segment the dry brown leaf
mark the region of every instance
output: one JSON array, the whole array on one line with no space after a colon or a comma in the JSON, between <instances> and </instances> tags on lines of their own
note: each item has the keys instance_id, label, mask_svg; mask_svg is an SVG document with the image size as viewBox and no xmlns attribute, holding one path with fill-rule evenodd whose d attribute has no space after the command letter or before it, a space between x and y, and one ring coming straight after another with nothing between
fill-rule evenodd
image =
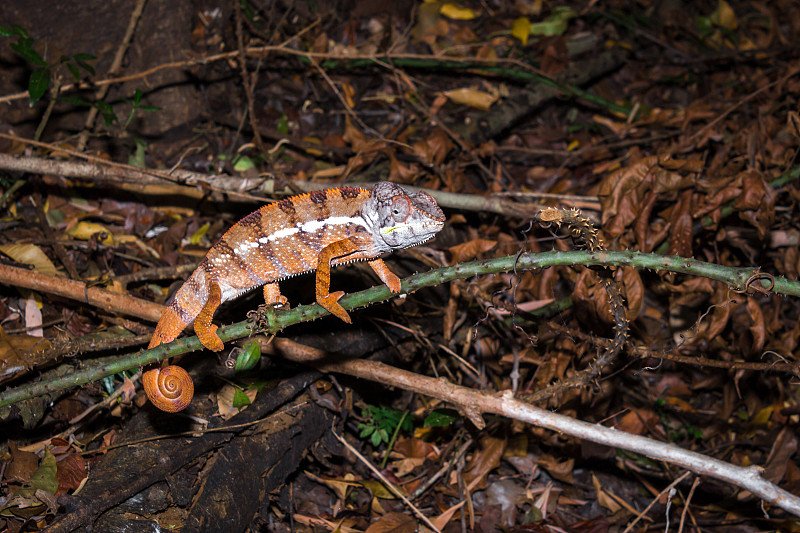
<instances>
[{"instance_id":1,"label":"dry brown leaf","mask_svg":"<svg viewBox=\"0 0 800 533\"><path fill-rule=\"evenodd\" d=\"M593 472L592 476L592 480L597 497L597 501L601 506L606 508L613 513L615 513L623 508L614 499L602 489L602 486L599 480Z\"/></svg>"},{"instance_id":2,"label":"dry brown leaf","mask_svg":"<svg viewBox=\"0 0 800 533\"><path fill-rule=\"evenodd\" d=\"M640 315L643 305L645 289L639 271L632 267L622 267L622 283L626 300L627 310L627 319L632 322Z\"/></svg>"},{"instance_id":3,"label":"dry brown leaf","mask_svg":"<svg viewBox=\"0 0 800 533\"><path fill-rule=\"evenodd\" d=\"M788 427L783 427L775 440L767 459L763 475L766 480L776 484L782 480L790 463L792 462L792 458L798 450L798 439L793 430Z\"/></svg>"},{"instance_id":4,"label":"dry brown leaf","mask_svg":"<svg viewBox=\"0 0 800 533\"><path fill-rule=\"evenodd\" d=\"M674 373L664 373L652 387L654 394L658 396L666 395L675 396L688 396L693 393L681 375Z\"/></svg>"},{"instance_id":5,"label":"dry brown leaf","mask_svg":"<svg viewBox=\"0 0 800 533\"><path fill-rule=\"evenodd\" d=\"M762 176L754 171L747 171L740 176L742 193L735 199L734 206L737 210L742 210L739 214L741 218L751 223L758 231L760 240L765 240L775 218L775 202L777 198L777 193L774 188L769 185Z\"/></svg>"},{"instance_id":6,"label":"dry brown leaf","mask_svg":"<svg viewBox=\"0 0 800 533\"><path fill-rule=\"evenodd\" d=\"M625 414L614 427L618 430L637 435L644 435L648 433L650 429L658 423L659 419L657 415L652 410L644 408L634 408Z\"/></svg>"},{"instance_id":7,"label":"dry brown leaf","mask_svg":"<svg viewBox=\"0 0 800 533\"><path fill-rule=\"evenodd\" d=\"M700 338L710 340L716 337L722 333L730 320L735 304L730 303L728 288L719 284L712 298L712 302L715 306L710 316L711 319L706 328L704 321L700 329L701 333ZM708 315L702 320L707 321Z\"/></svg>"},{"instance_id":8,"label":"dry brown leaf","mask_svg":"<svg viewBox=\"0 0 800 533\"><path fill-rule=\"evenodd\" d=\"M353 151L362 154L372 152L382 147L384 143L376 138L369 137L362 133L360 129L354 125L349 116L347 116L345 122L345 131L341 138L350 145Z\"/></svg>"},{"instance_id":9,"label":"dry brown leaf","mask_svg":"<svg viewBox=\"0 0 800 533\"><path fill-rule=\"evenodd\" d=\"M431 523L435 526L441 531L443 531L454 515L466 502L462 500L462 501L452 506L444 511L438 516L431 519Z\"/></svg>"},{"instance_id":10,"label":"dry brown leaf","mask_svg":"<svg viewBox=\"0 0 800 533\"><path fill-rule=\"evenodd\" d=\"M25 325L29 335L33 337L40 338L44 338L44 333L42 327L42 311L37 303L41 303L39 298L35 294L30 297L25 299L25 308L24 317Z\"/></svg>"},{"instance_id":11,"label":"dry brown leaf","mask_svg":"<svg viewBox=\"0 0 800 533\"><path fill-rule=\"evenodd\" d=\"M485 481L485 476L500 465L500 459L502 458L506 444L506 440L493 437L484 437L480 439L480 448L473 456L464 474L464 480L468 485L477 480L481 480L481 486Z\"/></svg>"},{"instance_id":12,"label":"dry brown leaf","mask_svg":"<svg viewBox=\"0 0 800 533\"><path fill-rule=\"evenodd\" d=\"M428 164L433 165L439 165L443 163L447 156L454 147L454 145L446 131L441 128L434 128L424 140L413 144L414 153L419 159Z\"/></svg>"},{"instance_id":13,"label":"dry brown leaf","mask_svg":"<svg viewBox=\"0 0 800 533\"><path fill-rule=\"evenodd\" d=\"M361 530L355 527L357 523L356 519L352 518L345 518L335 521L301 514L299 513L293 515L293 520L302 525L309 526L323 530L334 531L341 533L361 533Z\"/></svg>"},{"instance_id":14,"label":"dry brown leaf","mask_svg":"<svg viewBox=\"0 0 800 533\"><path fill-rule=\"evenodd\" d=\"M680 411L688 413L695 413L696 409L690 404L684 400L680 398L671 396L665 398L665 403L675 408Z\"/></svg>"},{"instance_id":15,"label":"dry brown leaf","mask_svg":"<svg viewBox=\"0 0 800 533\"><path fill-rule=\"evenodd\" d=\"M748 297L747 302L747 309L753 324L749 328L753 338L752 350L757 353L762 351L766 343L767 333L767 329L763 312L759 303L752 297Z\"/></svg>"},{"instance_id":16,"label":"dry brown leaf","mask_svg":"<svg viewBox=\"0 0 800 533\"><path fill-rule=\"evenodd\" d=\"M419 458L423 459L430 458L438 458L438 454L436 448L433 444L426 442L421 439L410 437L402 437L397 439L393 448L393 451L400 454L406 458Z\"/></svg>"},{"instance_id":17,"label":"dry brown leaf","mask_svg":"<svg viewBox=\"0 0 800 533\"><path fill-rule=\"evenodd\" d=\"M415 167L401 163L399 161L396 156L394 151L390 150L386 152L390 160L390 169L388 179L390 181L402 183L407 183L412 182L414 178L419 172Z\"/></svg>"},{"instance_id":18,"label":"dry brown leaf","mask_svg":"<svg viewBox=\"0 0 800 533\"><path fill-rule=\"evenodd\" d=\"M326 486L334 492L340 500L344 500L350 488L360 486L362 482L354 481L355 477L351 474L345 474L344 479L331 479L316 475L310 472L306 471L306 475L315 481Z\"/></svg>"},{"instance_id":19,"label":"dry brown leaf","mask_svg":"<svg viewBox=\"0 0 800 533\"><path fill-rule=\"evenodd\" d=\"M0 377L5 377L35 366L48 360L49 349L51 345L49 340L22 334L18 335L6 335L0 327Z\"/></svg>"},{"instance_id":20,"label":"dry brown leaf","mask_svg":"<svg viewBox=\"0 0 800 533\"><path fill-rule=\"evenodd\" d=\"M536 461L538 465L545 469L551 476L560 481L571 484L574 484L573 473L575 462L574 457L563 461L562 461L549 454L542 454Z\"/></svg>"},{"instance_id":21,"label":"dry brown leaf","mask_svg":"<svg viewBox=\"0 0 800 533\"><path fill-rule=\"evenodd\" d=\"M669 247L668 254L684 257L693 257L693 251L692 249L693 239L692 200L693 190L688 190L681 193L678 202L671 208L669 217L670 227Z\"/></svg>"},{"instance_id":22,"label":"dry brown leaf","mask_svg":"<svg viewBox=\"0 0 800 533\"><path fill-rule=\"evenodd\" d=\"M449 250L451 257L450 263L451 265L466 261L472 260L482 253L489 251L497 245L497 241L496 241L477 238L449 248Z\"/></svg>"},{"instance_id":23,"label":"dry brown leaf","mask_svg":"<svg viewBox=\"0 0 800 533\"><path fill-rule=\"evenodd\" d=\"M417 531L418 525L417 521L409 515L400 513L388 513L374 522L366 529L365 533L413 533Z\"/></svg>"},{"instance_id":24,"label":"dry brown leaf","mask_svg":"<svg viewBox=\"0 0 800 533\"><path fill-rule=\"evenodd\" d=\"M576 307L577 312L584 315L589 314L592 320L596 321L597 317L606 322L611 322L613 319L611 312L608 294L605 289L599 281L596 273L590 270L586 269L580 273L573 290L572 297L576 304L580 303L582 305Z\"/></svg>"},{"instance_id":25,"label":"dry brown leaf","mask_svg":"<svg viewBox=\"0 0 800 533\"><path fill-rule=\"evenodd\" d=\"M72 452L58 457L57 468L58 489L55 495L56 497L67 492L77 489L87 476L86 461L79 453Z\"/></svg>"},{"instance_id":26,"label":"dry brown leaf","mask_svg":"<svg viewBox=\"0 0 800 533\"><path fill-rule=\"evenodd\" d=\"M55 266L46 254L37 246L32 244L12 243L0 245L0 251L14 260L19 263L32 265L37 272L52 275L59 275Z\"/></svg>"},{"instance_id":27,"label":"dry brown leaf","mask_svg":"<svg viewBox=\"0 0 800 533\"><path fill-rule=\"evenodd\" d=\"M424 464L425 460L424 458L406 458L390 462L397 477L401 478L409 474Z\"/></svg>"},{"instance_id":28,"label":"dry brown leaf","mask_svg":"<svg viewBox=\"0 0 800 533\"><path fill-rule=\"evenodd\" d=\"M443 328L443 339L445 344L449 343L454 333L455 324L458 317L459 301L458 295L460 291L458 289L459 281L451 283L450 290L450 296L444 312L442 330Z\"/></svg>"},{"instance_id":29,"label":"dry brown leaf","mask_svg":"<svg viewBox=\"0 0 800 533\"><path fill-rule=\"evenodd\" d=\"M33 473L38 469L39 463L39 459L36 454L19 450L15 442L9 439L8 444L11 461L6 468L4 474L4 480L8 481L29 482Z\"/></svg>"},{"instance_id":30,"label":"dry brown leaf","mask_svg":"<svg viewBox=\"0 0 800 533\"><path fill-rule=\"evenodd\" d=\"M466 87L443 92L446 97L455 103L463 105L467 105L487 112L498 99L499 95L485 92L473 87Z\"/></svg>"}]
</instances>

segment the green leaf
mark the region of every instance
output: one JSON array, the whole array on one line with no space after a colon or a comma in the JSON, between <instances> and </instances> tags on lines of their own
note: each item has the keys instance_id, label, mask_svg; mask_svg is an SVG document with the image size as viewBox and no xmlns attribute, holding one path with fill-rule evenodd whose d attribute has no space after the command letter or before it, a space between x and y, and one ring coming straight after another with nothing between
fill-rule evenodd
<instances>
[{"instance_id":1,"label":"green leaf","mask_svg":"<svg viewBox=\"0 0 800 533\"><path fill-rule=\"evenodd\" d=\"M29 35L27 31L22 27L16 24L12 25L11 30L18 35L26 39Z\"/></svg>"},{"instance_id":2,"label":"green leaf","mask_svg":"<svg viewBox=\"0 0 800 533\"><path fill-rule=\"evenodd\" d=\"M358 428L360 432L359 434L359 438L365 438L372 434L375 430L375 427L370 425L360 424L359 423Z\"/></svg>"},{"instance_id":3,"label":"green leaf","mask_svg":"<svg viewBox=\"0 0 800 533\"><path fill-rule=\"evenodd\" d=\"M86 53L77 53L72 56L72 58L76 61L90 61L98 59L94 55Z\"/></svg>"},{"instance_id":4,"label":"green leaf","mask_svg":"<svg viewBox=\"0 0 800 533\"><path fill-rule=\"evenodd\" d=\"M58 98L58 100L75 106L92 107L92 103L82 98L74 96L63 96Z\"/></svg>"},{"instance_id":5,"label":"green leaf","mask_svg":"<svg viewBox=\"0 0 800 533\"><path fill-rule=\"evenodd\" d=\"M49 87L50 79L50 73L49 68L41 68L33 71L29 79L28 88L30 102L30 106L33 107L38 100L42 97Z\"/></svg>"},{"instance_id":6,"label":"green leaf","mask_svg":"<svg viewBox=\"0 0 800 533\"><path fill-rule=\"evenodd\" d=\"M530 505L527 511L525 512L523 520L523 524L531 524L543 521L543 514L541 510L534 505Z\"/></svg>"},{"instance_id":7,"label":"green leaf","mask_svg":"<svg viewBox=\"0 0 800 533\"><path fill-rule=\"evenodd\" d=\"M286 114L283 114L278 120L276 127L277 131L283 135L288 135L289 131L288 124L288 118Z\"/></svg>"},{"instance_id":8,"label":"green leaf","mask_svg":"<svg viewBox=\"0 0 800 533\"><path fill-rule=\"evenodd\" d=\"M133 105L134 107L138 107L142 99L143 94L141 90L137 88L134 92Z\"/></svg>"},{"instance_id":9,"label":"green leaf","mask_svg":"<svg viewBox=\"0 0 800 533\"><path fill-rule=\"evenodd\" d=\"M374 432L370 440L373 445L373 446L377 447L381 444L382 440L381 437L380 432Z\"/></svg>"},{"instance_id":10,"label":"green leaf","mask_svg":"<svg viewBox=\"0 0 800 533\"><path fill-rule=\"evenodd\" d=\"M21 38L15 43L13 43L9 46L24 59L31 64L44 67L48 66L47 62L32 48L34 40L30 38Z\"/></svg>"},{"instance_id":11,"label":"green leaf","mask_svg":"<svg viewBox=\"0 0 800 533\"><path fill-rule=\"evenodd\" d=\"M66 66L67 68L70 72L74 79L76 83L80 81L80 76L77 67L70 63L67 63Z\"/></svg>"},{"instance_id":12,"label":"green leaf","mask_svg":"<svg viewBox=\"0 0 800 533\"><path fill-rule=\"evenodd\" d=\"M402 423L401 424L401 429L405 431L409 431L413 430L413 421L411 417L409 416L405 416L405 418L401 418Z\"/></svg>"},{"instance_id":13,"label":"green leaf","mask_svg":"<svg viewBox=\"0 0 800 533\"><path fill-rule=\"evenodd\" d=\"M31 484L34 488L43 490L54 495L58 488L57 471L57 466L55 458L48 448L45 448L45 454L37 470L31 475Z\"/></svg>"},{"instance_id":14,"label":"green leaf","mask_svg":"<svg viewBox=\"0 0 800 533\"><path fill-rule=\"evenodd\" d=\"M429 414L425 419L423 423L423 427L445 427L450 425L459 418L457 411L450 409L436 409Z\"/></svg>"},{"instance_id":15,"label":"green leaf","mask_svg":"<svg viewBox=\"0 0 800 533\"><path fill-rule=\"evenodd\" d=\"M234 372L241 372L255 368L259 361L261 356L260 344L255 341L251 341L238 356L234 368Z\"/></svg>"},{"instance_id":16,"label":"green leaf","mask_svg":"<svg viewBox=\"0 0 800 533\"><path fill-rule=\"evenodd\" d=\"M705 37L713 33L714 29L714 25L710 17L703 16L699 16L695 18L695 26L697 31L700 35Z\"/></svg>"},{"instance_id":17,"label":"green leaf","mask_svg":"<svg viewBox=\"0 0 800 533\"><path fill-rule=\"evenodd\" d=\"M564 34L567 28L569 20L577 16L575 10L567 6L559 6L554 8L551 14L543 21L530 25L530 35L554 36Z\"/></svg>"},{"instance_id":18,"label":"green leaf","mask_svg":"<svg viewBox=\"0 0 800 533\"><path fill-rule=\"evenodd\" d=\"M241 0L240 3L242 10L242 12L249 21L253 22L255 18L255 14L253 10L247 1L248 0Z\"/></svg>"},{"instance_id":19,"label":"green leaf","mask_svg":"<svg viewBox=\"0 0 800 533\"><path fill-rule=\"evenodd\" d=\"M105 126L109 126L117 121L117 117L113 110L113 107L109 104L103 101L99 101L94 104L96 108L100 111L104 119Z\"/></svg>"},{"instance_id":20,"label":"green leaf","mask_svg":"<svg viewBox=\"0 0 800 533\"><path fill-rule=\"evenodd\" d=\"M233 403L233 407L239 408L252 404L248 396L242 390L237 388L234 393Z\"/></svg>"},{"instance_id":21,"label":"green leaf","mask_svg":"<svg viewBox=\"0 0 800 533\"><path fill-rule=\"evenodd\" d=\"M85 70L91 75L95 75L95 70L93 66L89 65L85 60L77 58L80 56L88 56L91 60L95 59L95 57L88 54L77 54L72 57L78 65Z\"/></svg>"},{"instance_id":22,"label":"green leaf","mask_svg":"<svg viewBox=\"0 0 800 533\"><path fill-rule=\"evenodd\" d=\"M0 24L0 37L12 37L16 36L24 38L28 38L28 34L26 30L20 26L15 24L9 28Z\"/></svg>"},{"instance_id":23,"label":"green leaf","mask_svg":"<svg viewBox=\"0 0 800 533\"><path fill-rule=\"evenodd\" d=\"M140 139L135 137L135 153L130 155L129 154L128 163L129 165L136 166L140 168L145 168L146 160L146 155L147 143Z\"/></svg>"},{"instance_id":24,"label":"green leaf","mask_svg":"<svg viewBox=\"0 0 800 533\"><path fill-rule=\"evenodd\" d=\"M106 392L109 394L113 393L115 389L117 384L113 375L104 377L101 381Z\"/></svg>"},{"instance_id":25,"label":"green leaf","mask_svg":"<svg viewBox=\"0 0 800 533\"><path fill-rule=\"evenodd\" d=\"M233 165L234 170L238 172L242 172L250 169L256 167L255 163L253 159L249 157L244 155L240 155L235 158Z\"/></svg>"}]
</instances>

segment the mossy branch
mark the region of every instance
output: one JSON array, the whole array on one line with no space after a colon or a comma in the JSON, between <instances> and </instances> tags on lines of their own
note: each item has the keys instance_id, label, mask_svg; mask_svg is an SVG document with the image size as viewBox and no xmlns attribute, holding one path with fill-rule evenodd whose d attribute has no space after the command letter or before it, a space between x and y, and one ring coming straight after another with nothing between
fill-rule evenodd
<instances>
[{"instance_id":1,"label":"mossy branch","mask_svg":"<svg viewBox=\"0 0 800 533\"><path fill-rule=\"evenodd\" d=\"M765 274L755 267L731 267L675 256L662 256L632 251L552 251L541 253L534 253L468 262L411 276L402 281L402 290L408 293L456 280L482 275L568 265L603 266L630 266L635 268L668 271L709 278L724 283L736 291L759 290L800 297L800 282ZM86 368L62 377L53 378L9 389L0 393L0 407L41 395L85 384L122 371L135 368L181 354L204 349L196 337L187 337L153 349L125 355L105 358L86 364ZM323 317L328 313L317 304L298 306L292 309L271 310L267 313L270 333L276 333L291 325ZM388 300L394 296L386 286L378 286L345 296L339 301L345 309L350 310ZM219 337L225 342L248 337L251 333L250 324L246 321L218 329Z\"/></svg>"}]
</instances>

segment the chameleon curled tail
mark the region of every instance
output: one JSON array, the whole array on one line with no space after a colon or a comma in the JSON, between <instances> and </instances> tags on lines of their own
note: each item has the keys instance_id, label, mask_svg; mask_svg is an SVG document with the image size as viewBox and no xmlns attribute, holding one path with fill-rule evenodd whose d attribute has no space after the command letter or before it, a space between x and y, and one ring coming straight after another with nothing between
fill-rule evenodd
<instances>
[{"instance_id":1,"label":"chameleon curled tail","mask_svg":"<svg viewBox=\"0 0 800 533\"><path fill-rule=\"evenodd\" d=\"M378 182L370 189L343 187L294 196L265 206L245 217L230 228L210 250L198 267L170 301L160 319L148 348L172 341L192 322L201 343L210 350L221 351L224 347L211 320L219 305L261 285L267 305L282 305L288 302L280 292L277 282L294 275L316 271L316 301L330 313L347 323L351 322L348 312L338 303L343 291L330 292L330 267L364 260L393 293L401 292L401 282L379 257L391 251L418 245L431 239L443 228L445 217L435 200L425 192L412 192L390 182ZM141 378L148 397L159 409L170 412L180 411L191 402L193 386L187 373L178 366L147 370Z\"/></svg>"},{"instance_id":2,"label":"chameleon curled tail","mask_svg":"<svg viewBox=\"0 0 800 533\"><path fill-rule=\"evenodd\" d=\"M184 369L178 366L172 365L161 368L152 368L144 372L142 376L142 384L148 398L158 409L168 412L177 412L182 410L190 404L194 391L194 387L192 379ZM189 325L181 321L176 311L168 306L163 313L148 347L149 350L163 343L171 342Z\"/></svg>"},{"instance_id":3,"label":"chameleon curled tail","mask_svg":"<svg viewBox=\"0 0 800 533\"><path fill-rule=\"evenodd\" d=\"M207 306L200 307L199 302L208 299L208 295L198 289L198 268L175 294L163 312L157 325L148 347L150 349L175 340L188 325L196 320ZM178 366L170 366L151 368L142 374L142 384L148 398L158 409L168 412L178 412L187 407L193 398L194 388L192 379L184 369Z\"/></svg>"}]
</instances>

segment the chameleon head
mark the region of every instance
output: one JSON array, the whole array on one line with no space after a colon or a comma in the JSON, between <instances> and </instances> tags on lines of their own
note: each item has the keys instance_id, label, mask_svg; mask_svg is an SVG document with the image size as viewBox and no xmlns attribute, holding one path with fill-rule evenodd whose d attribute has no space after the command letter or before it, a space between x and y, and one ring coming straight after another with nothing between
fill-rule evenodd
<instances>
[{"instance_id":1,"label":"chameleon head","mask_svg":"<svg viewBox=\"0 0 800 533\"><path fill-rule=\"evenodd\" d=\"M361 213L372 228L373 234L378 242L385 244L384 251L414 246L431 239L443 228L445 217L433 197L424 192L413 193L391 182L377 182L373 189L371 195Z\"/></svg>"}]
</instances>

